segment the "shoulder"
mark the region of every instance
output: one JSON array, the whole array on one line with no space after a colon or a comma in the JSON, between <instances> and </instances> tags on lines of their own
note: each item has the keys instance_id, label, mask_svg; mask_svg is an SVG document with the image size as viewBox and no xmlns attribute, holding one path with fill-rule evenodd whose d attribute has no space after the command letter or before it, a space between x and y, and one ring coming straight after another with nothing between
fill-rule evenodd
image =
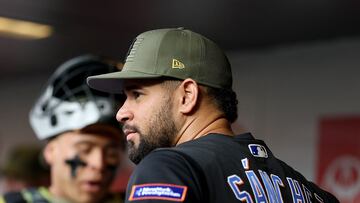
<instances>
[{"instance_id":1,"label":"shoulder","mask_svg":"<svg viewBox=\"0 0 360 203\"><path fill-rule=\"evenodd\" d=\"M2 196L0 196L0 203L25 203L27 202L24 197L22 192L20 191L13 191L15 192L10 192L6 193Z\"/></svg>"},{"instance_id":2,"label":"shoulder","mask_svg":"<svg viewBox=\"0 0 360 203\"><path fill-rule=\"evenodd\" d=\"M126 199L131 201L139 199L153 200L154 199L161 200L182 201L186 198L188 200L193 200L197 203L201 195L202 188L200 183L204 182L200 180L201 175L198 168L180 153L171 149L160 149L152 152L143 159L137 166L131 176L128 185Z\"/></svg>"},{"instance_id":3,"label":"shoulder","mask_svg":"<svg viewBox=\"0 0 360 203\"><path fill-rule=\"evenodd\" d=\"M172 149L180 154L189 160L193 160L201 166L205 166L207 167L213 163L219 161L219 159L223 159L229 157L234 157L235 153L238 156L245 156L246 152L248 151L245 145L238 141L236 139L234 136L230 136L219 134L210 134L192 141L190 141L182 144Z\"/></svg>"},{"instance_id":4,"label":"shoulder","mask_svg":"<svg viewBox=\"0 0 360 203\"><path fill-rule=\"evenodd\" d=\"M154 167L155 173L162 173L162 170L172 170L176 171L180 170L184 171L189 170L200 170L211 165L219 160L227 157L231 157L235 154L238 156L242 154L245 156L246 144L245 148L233 137L220 134L209 134L209 135L181 144L175 147L157 149L145 157L136 168L137 171L146 172ZM161 169L159 169L158 165L161 165ZM150 173L154 175L154 172Z\"/></svg>"},{"instance_id":5,"label":"shoulder","mask_svg":"<svg viewBox=\"0 0 360 203\"><path fill-rule=\"evenodd\" d=\"M173 173L177 171L181 171L185 173L186 169L193 168L187 157L183 153L178 151L171 148L163 148L155 150L146 156L137 166L134 171L133 175L140 175L144 176L148 174L153 177L157 175L162 176L168 173Z\"/></svg>"},{"instance_id":6,"label":"shoulder","mask_svg":"<svg viewBox=\"0 0 360 203\"><path fill-rule=\"evenodd\" d=\"M0 203L27 203L38 202L42 202L46 203L47 202L51 202L49 198L48 191L47 189L43 187L38 187L40 188L27 188L20 191L18 191L6 193L0 199Z\"/></svg>"},{"instance_id":7,"label":"shoulder","mask_svg":"<svg viewBox=\"0 0 360 203\"><path fill-rule=\"evenodd\" d=\"M159 173L161 175L167 172L172 171L192 172L194 170L200 170L202 166L213 161L216 157L223 156L223 153L226 153L226 149L230 148L233 143L229 137L221 135L211 135L187 142L175 147L169 148L160 148L155 150L146 156L137 166L135 170L135 175L138 171L144 174L150 173L152 175Z\"/></svg>"}]
</instances>

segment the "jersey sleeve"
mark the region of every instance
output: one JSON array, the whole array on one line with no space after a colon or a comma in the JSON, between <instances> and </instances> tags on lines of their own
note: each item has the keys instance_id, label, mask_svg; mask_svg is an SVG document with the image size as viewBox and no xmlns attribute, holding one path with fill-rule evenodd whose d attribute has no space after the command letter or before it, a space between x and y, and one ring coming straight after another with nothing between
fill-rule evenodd
<instances>
[{"instance_id":1,"label":"jersey sleeve","mask_svg":"<svg viewBox=\"0 0 360 203\"><path fill-rule=\"evenodd\" d=\"M189 161L185 156L178 152L173 150L156 150L151 153L142 160L136 168L132 175L128 184L126 198L126 202L140 202L142 203L149 202L205 202L201 199L203 191L201 176L198 167Z\"/></svg>"}]
</instances>

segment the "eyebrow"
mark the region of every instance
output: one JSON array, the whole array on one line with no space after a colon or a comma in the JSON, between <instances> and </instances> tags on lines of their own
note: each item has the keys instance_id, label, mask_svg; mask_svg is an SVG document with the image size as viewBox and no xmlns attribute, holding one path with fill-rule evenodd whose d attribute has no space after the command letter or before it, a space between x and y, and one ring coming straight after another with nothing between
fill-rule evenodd
<instances>
[{"instance_id":1,"label":"eyebrow","mask_svg":"<svg viewBox=\"0 0 360 203\"><path fill-rule=\"evenodd\" d=\"M83 140L78 142L77 142L73 145L78 146L80 146L85 144L89 145L93 145L97 143L87 140Z\"/></svg>"},{"instance_id":2,"label":"eyebrow","mask_svg":"<svg viewBox=\"0 0 360 203\"><path fill-rule=\"evenodd\" d=\"M77 147L84 145L97 146L101 146L97 144L97 142L85 140L81 141L80 141L74 144L76 148ZM110 148L108 147L113 148L117 148L121 145L116 142L111 142L109 143L108 143L103 146L100 147Z\"/></svg>"},{"instance_id":3,"label":"eyebrow","mask_svg":"<svg viewBox=\"0 0 360 203\"><path fill-rule=\"evenodd\" d=\"M140 89L143 88L139 85L128 85L130 86L125 86L124 89L124 91L128 91L136 89Z\"/></svg>"}]
</instances>

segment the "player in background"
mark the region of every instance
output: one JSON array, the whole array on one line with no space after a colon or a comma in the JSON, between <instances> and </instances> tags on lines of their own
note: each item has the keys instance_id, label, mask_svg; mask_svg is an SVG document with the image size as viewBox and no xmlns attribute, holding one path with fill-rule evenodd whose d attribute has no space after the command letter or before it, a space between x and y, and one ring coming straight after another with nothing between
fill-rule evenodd
<instances>
[{"instance_id":1,"label":"player in background","mask_svg":"<svg viewBox=\"0 0 360 203\"><path fill-rule=\"evenodd\" d=\"M35 203L50 203L55 202L68 203L102 203L123 202L121 196L110 194L109 189L115 176L116 170L122 162L125 149L125 143L120 125L114 118L120 99L114 95L92 90L86 85L86 79L89 75L113 72L117 69L99 57L90 55L75 57L61 65L51 76L30 112L30 123L38 138L47 142L42 153L50 168L51 182L49 187L30 188L23 190L6 194L0 198L0 203L18 203L22 202Z\"/></svg>"},{"instance_id":2,"label":"player in background","mask_svg":"<svg viewBox=\"0 0 360 203\"><path fill-rule=\"evenodd\" d=\"M209 203L254 202L270 203L329 202L339 202L334 196L308 181L302 175L280 160L275 157L263 141L255 139L250 133L246 132L235 135L230 126L237 119L237 102L236 95L232 88L232 79L231 67L225 54L215 43L200 34L181 28L175 29L162 29L145 32L138 36L130 48L122 71L113 73L89 77L88 84L96 89L108 92L124 92L127 98L117 114L117 120L123 124L123 130L129 145L129 157L137 166L129 181L125 202L205 202Z\"/></svg>"},{"instance_id":3,"label":"player in background","mask_svg":"<svg viewBox=\"0 0 360 203\"><path fill-rule=\"evenodd\" d=\"M49 171L43 162L42 155L42 147L37 145L23 144L18 144L11 148L3 164L0 165L0 180L1 188L0 195L6 192L17 191L26 188L31 187L48 186L49 182Z\"/></svg>"}]
</instances>

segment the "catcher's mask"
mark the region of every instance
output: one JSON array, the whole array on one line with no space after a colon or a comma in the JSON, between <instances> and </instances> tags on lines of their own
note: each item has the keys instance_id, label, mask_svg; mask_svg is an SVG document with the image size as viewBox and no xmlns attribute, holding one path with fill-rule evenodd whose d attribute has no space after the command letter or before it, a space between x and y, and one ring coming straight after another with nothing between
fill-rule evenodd
<instances>
[{"instance_id":1,"label":"catcher's mask","mask_svg":"<svg viewBox=\"0 0 360 203\"><path fill-rule=\"evenodd\" d=\"M67 61L60 66L58 68L49 79L39 97L32 108L29 115L31 125L36 134L39 139L47 139L67 131L79 129L91 124L100 123L105 123L120 127L115 118L115 114L117 110L119 98L115 95L97 91L88 87L85 80L88 76L112 72L119 71L115 64L93 55L86 55L73 58Z\"/></svg>"}]
</instances>

